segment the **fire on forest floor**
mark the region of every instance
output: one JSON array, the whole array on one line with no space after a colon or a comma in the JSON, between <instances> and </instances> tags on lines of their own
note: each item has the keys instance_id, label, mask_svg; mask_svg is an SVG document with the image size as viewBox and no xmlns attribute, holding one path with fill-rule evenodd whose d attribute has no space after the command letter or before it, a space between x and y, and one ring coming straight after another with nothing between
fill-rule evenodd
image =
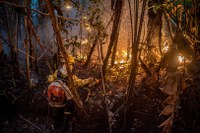
<instances>
[{"instance_id":1,"label":"fire on forest floor","mask_svg":"<svg viewBox=\"0 0 200 133\"><path fill-rule=\"evenodd\" d=\"M1 111L1 132L61 132L64 128L55 129L53 125L51 110L48 105L45 91L47 84L45 85L39 85L31 90L23 91L27 88L18 88L18 91L12 91L12 85L9 92L15 92L11 95L16 96L16 100L11 102L9 95L1 95L1 107L5 107ZM133 125L131 127L130 132L138 133L143 132L161 132L161 129L157 126L166 118L158 116L163 108L162 101L167 97L158 89L159 85L155 83L153 87L146 84L141 85L138 81L137 92L133 98L134 104L131 105L131 109L130 118L132 118ZM89 114L86 115L78 110L77 116L72 119L71 124L70 132L79 133L87 132L88 133L96 133L109 132L107 116L103 96L101 85L98 85L91 88L87 87L79 91L80 95L84 102L84 109ZM123 132L123 119L124 115L123 110L124 97L129 71L122 71L120 64L116 64L113 68L108 70L108 73L113 75L113 77L107 77L107 81L106 84L109 108L110 119L110 123L114 132L118 133ZM91 76L96 78L100 77L99 67L97 63L93 63L86 68L82 68L81 64L77 64L76 73L79 77L84 78ZM176 127L173 128L174 131L179 131L188 130L191 128L191 124L187 126L183 125L188 123L183 120L190 118L187 115L187 110L182 110L181 114L185 115L179 117L175 123ZM5 84L6 78L10 79L9 74L11 77L12 73L7 72L8 77L1 78L0 81ZM87 94L88 88L90 91L89 98L85 101L84 101ZM123 64L124 66L129 64ZM144 79L141 76L140 79ZM0 71L1 73L4 71Z\"/></svg>"}]
</instances>

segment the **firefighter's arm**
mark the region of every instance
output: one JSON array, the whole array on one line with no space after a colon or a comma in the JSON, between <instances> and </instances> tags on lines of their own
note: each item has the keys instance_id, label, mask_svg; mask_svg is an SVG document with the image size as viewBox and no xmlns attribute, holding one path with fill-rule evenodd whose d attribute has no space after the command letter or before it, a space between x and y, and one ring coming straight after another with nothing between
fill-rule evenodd
<instances>
[{"instance_id":1,"label":"firefighter's arm","mask_svg":"<svg viewBox=\"0 0 200 133\"><path fill-rule=\"evenodd\" d=\"M80 79L76 76L75 75L73 76L74 84L75 88L80 88L86 86L86 85L93 86L93 84L99 83L99 80L97 80L91 77L86 79Z\"/></svg>"},{"instance_id":2,"label":"firefighter's arm","mask_svg":"<svg viewBox=\"0 0 200 133\"><path fill-rule=\"evenodd\" d=\"M89 84L93 79L94 78L80 79L76 76L75 75L73 76L74 84L75 88L84 87L84 86Z\"/></svg>"}]
</instances>

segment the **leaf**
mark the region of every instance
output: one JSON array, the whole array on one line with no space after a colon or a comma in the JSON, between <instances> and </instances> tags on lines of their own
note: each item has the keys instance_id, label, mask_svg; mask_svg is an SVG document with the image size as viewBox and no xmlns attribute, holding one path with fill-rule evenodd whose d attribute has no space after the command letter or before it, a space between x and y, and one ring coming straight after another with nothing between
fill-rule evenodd
<instances>
[{"instance_id":1,"label":"leaf","mask_svg":"<svg viewBox=\"0 0 200 133\"><path fill-rule=\"evenodd\" d=\"M154 4L153 7L153 13L154 11L155 15L160 7L160 5L156 4Z\"/></svg>"},{"instance_id":2,"label":"leaf","mask_svg":"<svg viewBox=\"0 0 200 133\"><path fill-rule=\"evenodd\" d=\"M171 116L166 120L158 126L159 128L163 127L167 127L171 128L173 123L174 116L173 115Z\"/></svg>"},{"instance_id":3,"label":"leaf","mask_svg":"<svg viewBox=\"0 0 200 133\"><path fill-rule=\"evenodd\" d=\"M163 104L174 105L175 105L177 97L176 94L175 94L168 96L163 102Z\"/></svg>"},{"instance_id":4,"label":"leaf","mask_svg":"<svg viewBox=\"0 0 200 133\"><path fill-rule=\"evenodd\" d=\"M159 115L159 116L163 115L168 116L173 114L174 110L174 106L172 105L167 105Z\"/></svg>"},{"instance_id":5,"label":"leaf","mask_svg":"<svg viewBox=\"0 0 200 133\"><path fill-rule=\"evenodd\" d=\"M171 76L167 77L167 78L165 82L164 87L160 90L164 93L170 95L172 95L176 93L177 89L176 76Z\"/></svg>"}]
</instances>

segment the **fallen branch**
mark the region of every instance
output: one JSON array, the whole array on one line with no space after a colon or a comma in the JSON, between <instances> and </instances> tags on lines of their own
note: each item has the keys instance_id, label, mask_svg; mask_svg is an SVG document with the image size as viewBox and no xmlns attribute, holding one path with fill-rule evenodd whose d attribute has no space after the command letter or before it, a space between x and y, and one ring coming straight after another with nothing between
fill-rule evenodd
<instances>
[{"instance_id":1,"label":"fallen branch","mask_svg":"<svg viewBox=\"0 0 200 133\"><path fill-rule=\"evenodd\" d=\"M44 132L42 129L33 123L26 119L22 116L20 114L20 119L21 119L32 125L39 130L43 132Z\"/></svg>"}]
</instances>

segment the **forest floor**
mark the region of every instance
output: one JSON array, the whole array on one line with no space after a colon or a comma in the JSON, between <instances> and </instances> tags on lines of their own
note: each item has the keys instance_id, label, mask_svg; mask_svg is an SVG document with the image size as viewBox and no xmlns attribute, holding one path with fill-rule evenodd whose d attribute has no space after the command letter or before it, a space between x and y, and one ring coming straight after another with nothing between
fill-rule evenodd
<instances>
[{"instance_id":1,"label":"forest floor","mask_svg":"<svg viewBox=\"0 0 200 133\"><path fill-rule=\"evenodd\" d=\"M9 63L0 66L0 87L1 85L0 94L0 132L4 133L15 133L17 132L22 133L53 132L66 132L62 126L56 130L54 126L52 116L52 109L49 107L46 94L46 89L48 85L45 80L30 89L27 89L24 79L14 80L13 73L13 69ZM162 101L167 97L158 88L158 83L150 86L142 85L138 86L131 105L130 117L133 123L126 132L141 133L159 133L163 130L157 127L167 118L159 115L163 108ZM84 102L84 108L88 115L80 111L72 118L69 131L75 133L105 133L109 131L107 112L103 98L101 85L97 85L93 87L87 87L84 89L79 91L80 95ZM114 80L106 83L109 109L109 114L111 117L109 122L112 128L112 133L120 133L124 132L123 128L124 120L123 105L124 101L123 97L125 93L126 78L118 78ZM190 94L186 93L181 95L180 108L176 114L172 129L172 132L177 133L200 133L199 118L189 108L185 103L189 100ZM76 72L79 77L82 78L94 77L99 79L100 75L97 64L92 64L86 68L82 68L81 65L77 65ZM88 99L84 101L87 94L88 89L91 91Z\"/></svg>"}]
</instances>

